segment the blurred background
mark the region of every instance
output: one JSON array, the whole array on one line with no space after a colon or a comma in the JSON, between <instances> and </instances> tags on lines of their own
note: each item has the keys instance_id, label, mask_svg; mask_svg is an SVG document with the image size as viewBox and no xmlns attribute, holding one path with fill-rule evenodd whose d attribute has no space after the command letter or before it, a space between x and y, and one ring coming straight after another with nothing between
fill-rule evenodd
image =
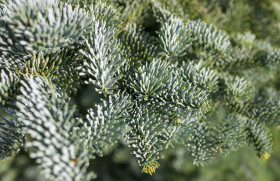
<instances>
[{"instance_id":1,"label":"blurred background","mask_svg":"<svg viewBox=\"0 0 280 181\"><path fill-rule=\"evenodd\" d=\"M165 157L160 163L160 167L152 176L142 173L134 157L130 152L123 140L118 144L105 150L104 157L93 160L89 169L93 170L98 176L97 181L131 181L135 180L144 181L223 181L276 181L280 180L280 126L271 127L274 142L273 149L274 151L270 159L266 161L260 160L257 156L252 146L246 146L235 152L231 152L227 157L221 156L208 166L204 167L193 166L192 161L184 147L176 146L170 149L164 153ZM277 48L280 44L280 0L177 0L184 4L182 12L178 10L178 13L187 12L187 18L195 20L200 19L212 24L228 33L230 35L234 32L241 32L239 33L251 32L256 35L256 39L261 39L269 42ZM45 181L37 169L35 161L29 158L28 153L23 150L18 154L13 156L12 158L0 163L0 181ZM88 108L92 107L96 104L100 103L100 96L94 91L94 87L90 86L84 86L79 90L77 95L73 95L73 103L77 104L81 113L85 113ZM278 72L271 79L270 85L279 93L279 84L280 78ZM211 117L217 121L222 118L223 109L218 109ZM0 116L5 116L3 110L0 110Z\"/></svg>"}]
</instances>

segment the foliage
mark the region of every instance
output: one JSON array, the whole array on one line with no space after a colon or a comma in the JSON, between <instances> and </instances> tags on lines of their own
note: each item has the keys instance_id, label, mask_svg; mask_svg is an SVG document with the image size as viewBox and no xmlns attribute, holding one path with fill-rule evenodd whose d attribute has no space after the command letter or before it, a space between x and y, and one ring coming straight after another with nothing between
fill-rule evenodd
<instances>
[{"instance_id":1,"label":"foliage","mask_svg":"<svg viewBox=\"0 0 280 181\"><path fill-rule=\"evenodd\" d=\"M263 1L252 7L249 6L255 1L247 0L242 3L235 0L226 3L221 0L210 2L206 1L160 0L127 0L103 1L71 0L8 0L0 1L0 105L13 117L0 122L0 157L4 160L20 150L21 145L27 146L31 158L35 159L43 175L49 180L89 180L95 178L95 174L88 170L91 161L103 156L107 148L119 143L130 148L143 172L151 174L155 173L169 150L179 150L183 147L193 160L193 164L199 166L208 165L221 155L228 155L231 151L235 151L247 144L253 145L260 159L267 160L272 154L272 137L269 128L279 125L280 102L277 83L280 54L275 42L269 37L265 38L259 32L258 20L245 19L233 30L231 22L238 24L238 16L252 16L259 8L262 15L266 15L271 11L277 14L270 0L267 6ZM75 105L75 98L85 85L93 86L100 102L85 108ZM266 16L261 19L260 23L270 22ZM198 8L198 13L187 10L192 7ZM265 29L264 33L276 34L269 29ZM272 20L277 21L277 16L273 16ZM265 10L265 5L271 9ZM217 21L218 15L222 20Z\"/></svg>"}]
</instances>

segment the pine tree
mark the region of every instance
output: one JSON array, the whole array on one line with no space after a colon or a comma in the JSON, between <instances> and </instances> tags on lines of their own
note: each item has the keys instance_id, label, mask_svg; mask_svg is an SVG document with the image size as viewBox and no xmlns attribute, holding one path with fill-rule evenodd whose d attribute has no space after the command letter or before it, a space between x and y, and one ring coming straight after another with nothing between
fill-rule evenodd
<instances>
[{"instance_id":1,"label":"pine tree","mask_svg":"<svg viewBox=\"0 0 280 181\"><path fill-rule=\"evenodd\" d=\"M194 165L203 166L207 165L219 155L227 154L247 144L253 145L259 158L267 161L272 152L271 125L279 125L280 100L275 90L262 87L280 60L280 51L267 41L257 39L253 32L228 34L215 26L201 20L194 20L187 16L181 7L186 5L182 0L140 0L91 1L83 0L1 0L0 5L0 104L12 118L3 118L0 124L0 157L4 160L20 150L27 148L30 153L30 157L35 158L42 173L50 180L91 180L97 176L92 172L88 172L89 161L97 156L102 157L104 148L117 143L124 139L132 154L136 157L143 172L153 174L160 165L160 161L164 156L164 151L177 144L187 148ZM88 109L86 114L82 113L71 100L84 84L92 85L103 98L100 104ZM221 121L212 121L210 116L222 106L226 114Z\"/></svg>"}]
</instances>

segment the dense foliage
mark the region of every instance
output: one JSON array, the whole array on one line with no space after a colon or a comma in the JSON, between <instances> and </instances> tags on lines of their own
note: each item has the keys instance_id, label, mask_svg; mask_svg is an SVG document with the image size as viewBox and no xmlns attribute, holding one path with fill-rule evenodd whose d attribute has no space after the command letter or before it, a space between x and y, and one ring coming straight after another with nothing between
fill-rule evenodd
<instances>
[{"instance_id":1,"label":"dense foliage","mask_svg":"<svg viewBox=\"0 0 280 181\"><path fill-rule=\"evenodd\" d=\"M0 105L6 112L0 123L0 158L5 160L21 150L27 150L36 162L43 175L49 180L91 180L97 176L90 168L107 151L114 148L119 155L127 153L127 146L144 173L154 174L160 166L161 162L165 163L172 154L177 160L177 170L184 170L184 165L179 161L191 158L194 165L205 166L219 158L246 145L252 145L260 159L265 160L271 158L273 144L271 130L280 124L279 115L280 107L278 75L280 55L279 46L279 11L280 3L276 1L236 0L227 1L219 0L209 2L201 0L190 1L186 0L116 0L112 1L64 0L0 0ZM82 93L86 88L91 91ZM93 101L89 104L84 102Z\"/></svg>"}]
</instances>

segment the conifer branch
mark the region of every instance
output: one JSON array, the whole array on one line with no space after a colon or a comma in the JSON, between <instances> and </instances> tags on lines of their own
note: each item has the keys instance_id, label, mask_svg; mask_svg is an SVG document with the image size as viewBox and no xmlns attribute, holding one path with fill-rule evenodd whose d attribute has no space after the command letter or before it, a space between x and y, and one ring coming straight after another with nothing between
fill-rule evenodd
<instances>
[{"instance_id":1,"label":"conifer branch","mask_svg":"<svg viewBox=\"0 0 280 181\"><path fill-rule=\"evenodd\" d=\"M0 123L0 158L1 160L5 160L7 158L12 156L13 152L17 152L16 153L20 150L21 143L22 144L24 145L25 141L25 137L21 132L21 127L22 127L21 123L16 120L11 120L13 119L8 120L3 118Z\"/></svg>"},{"instance_id":2,"label":"conifer branch","mask_svg":"<svg viewBox=\"0 0 280 181\"><path fill-rule=\"evenodd\" d=\"M22 128L25 134L30 134L34 141L28 142L27 146L32 148L30 156L36 159L40 167L42 172L48 179L55 180L88 180L94 176L91 174L87 173L86 168L89 159L88 152L85 146L81 146L85 143L78 137L79 130L77 126L77 123L73 116L75 108L68 103L69 99L59 92L59 90L44 78L30 76L32 77L26 77L26 81L21 82L22 85L21 90L22 95L18 96L17 106L19 110L16 114L19 120L24 126Z\"/></svg>"},{"instance_id":3,"label":"conifer branch","mask_svg":"<svg viewBox=\"0 0 280 181\"><path fill-rule=\"evenodd\" d=\"M85 56L86 60L83 67L82 66L82 71L79 75L90 75L89 79L85 83L89 84L90 83L96 86L98 91L107 94L114 92L112 91L117 88L116 82L121 78L121 75L117 75L118 68L124 64L124 62L121 56L121 51L118 47L118 42L113 38L114 32L114 27L106 27L106 23L101 21L96 21L94 31L89 35L89 39L84 38L86 45L87 49L86 51L82 50L80 52Z\"/></svg>"}]
</instances>

